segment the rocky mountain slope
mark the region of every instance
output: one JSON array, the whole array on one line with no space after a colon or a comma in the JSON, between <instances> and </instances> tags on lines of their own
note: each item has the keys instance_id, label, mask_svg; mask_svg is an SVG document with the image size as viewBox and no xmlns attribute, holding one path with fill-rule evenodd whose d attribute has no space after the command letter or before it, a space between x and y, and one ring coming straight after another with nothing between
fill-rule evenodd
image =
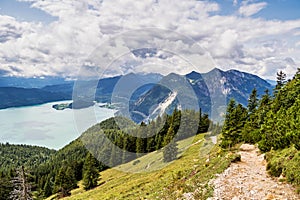
<instances>
[{"instance_id":1,"label":"rocky mountain slope","mask_svg":"<svg viewBox=\"0 0 300 200\"><path fill-rule=\"evenodd\" d=\"M252 90L256 88L258 92L258 95L262 95L265 90L272 91L273 86L266 81L255 75L235 70L223 71L216 68L209 72L204 74L201 74L194 71L184 76L182 76L175 74L170 74L162 78L161 81L144 95L143 95L132 105L130 110L133 114L133 118L136 122L143 120L143 116L147 116L159 107L161 102L164 102L170 95L175 93L182 96L181 102L176 101L178 98L173 101L170 108L181 107L186 104L189 105L196 99L198 103L199 108L201 108L203 112L209 113L212 119L218 119L222 115L227 104L230 99L233 98L239 103L246 105L249 96ZM195 94L187 90L190 86ZM172 86L177 85L177 88ZM186 87L181 86L186 84ZM186 99L183 102L182 99Z\"/></svg>"}]
</instances>

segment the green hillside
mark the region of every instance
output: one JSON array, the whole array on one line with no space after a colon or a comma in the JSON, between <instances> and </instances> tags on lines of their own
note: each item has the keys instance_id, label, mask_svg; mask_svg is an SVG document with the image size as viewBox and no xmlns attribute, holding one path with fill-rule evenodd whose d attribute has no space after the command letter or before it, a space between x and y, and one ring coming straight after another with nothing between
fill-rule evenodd
<instances>
[{"instance_id":1,"label":"green hillside","mask_svg":"<svg viewBox=\"0 0 300 200\"><path fill-rule=\"evenodd\" d=\"M204 133L193 138L189 138L178 142L179 153L178 159L166 165L162 159L162 151L156 151L125 164L116 167L112 169L108 169L100 173L99 186L89 191L85 191L79 182L80 187L71 191L72 195L65 199L76 200L99 199L103 200L118 199L175 199L188 192L194 192L194 196L200 199L205 199L211 195L213 190L208 184L209 180L217 173L221 172L228 167L231 161L235 158L234 154L223 151L218 146L214 146L209 138L205 140ZM206 162L209 153L210 161ZM55 196L51 196L48 200L55 198ZM187 145L189 146L186 150Z\"/></svg>"},{"instance_id":2,"label":"green hillside","mask_svg":"<svg viewBox=\"0 0 300 200\"><path fill-rule=\"evenodd\" d=\"M274 90L274 94L272 97L268 92L259 99L254 89L249 99L248 107L246 108L240 104L236 104L234 100L229 103L224 126L222 130L222 141L220 146L213 146L209 141L205 140L203 135L198 135L191 146L175 161L163 168L162 155L162 151L156 151L128 163L101 172L101 179L97 188L89 191L84 191L82 187L72 191L72 196L65 198L74 200L93 199L175 199L183 197L184 193L193 192L196 199L205 199L212 194L212 189L208 184L209 180L222 171L233 161L238 157L233 153L235 145L243 142L254 143L258 143L261 151L266 152L266 158L268 163L267 169L271 175L276 176L284 175L282 181L286 180L296 186L300 186L299 171L300 156L299 147L299 106L300 92L299 88L300 73L298 72L292 80L285 81L283 75L278 75L278 84ZM178 146L181 152L188 139L178 142ZM210 155L210 162L206 163L208 155ZM151 171L153 168L158 170ZM134 173L138 171L143 173Z\"/></svg>"},{"instance_id":3,"label":"green hillside","mask_svg":"<svg viewBox=\"0 0 300 200\"><path fill-rule=\"evenodd\" d=\"M211 123L207 114L202 114L201 111L184 110L184 111L175 110L171 115L164 115L146 124L145 123L137 124L126 118L122 117L117 117L111 118L93 126L86 131L77 139L58 151L54 151L44 148L21 145L13 145L5 144L1 145L0 188L0 199L7 199L10 195L14 188L10 183L15 178L20 167L24 165L26 184L31 188L30 195L35 199L44 199L56 193L59 198L65 197L71 195L71 190L78 188L78 184L87 190L94 188L97 184L98 173L108 168L130 162L136 159L142 159L141 156L146 153L152 153L160 151L159 155L163 155L163 163L167 163L175 159L178 153L178 147L177 142L190 137L193 135L206 132ZM122 150L122 152L131 152L131 155L121 154L116 152L117 148ZM135 167L140 166L142 162L136 160ZM95 156L98 160L92 157Z\"/></svg>"}]
</instances>

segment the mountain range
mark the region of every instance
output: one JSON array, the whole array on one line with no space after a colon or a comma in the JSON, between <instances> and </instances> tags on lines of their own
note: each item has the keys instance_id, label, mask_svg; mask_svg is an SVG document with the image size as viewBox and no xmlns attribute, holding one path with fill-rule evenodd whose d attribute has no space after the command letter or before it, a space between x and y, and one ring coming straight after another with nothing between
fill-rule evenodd
<instances>
[{"instance_id":1,"label":"mountain range","mask_svg":"<svg viewBox=\"0 0 300 200\"><path fill-rule=\"evenodd\" d=\"M253 89L256 88L258 95L262 95L267 90L272 91L273 86L266 81L255 75L235 70L223 71L216 68L209 72L202 74L194 71L183 76L172 73L162 78L160 82L153 87L130 106L131 118L137 122L141 121L150 115L157 115L157 113L162 113L166 111L166 107L170 111L176 107L187 108L201 108L203 112L207 113L214 119L218 121L223 116L221 116L225 111L228 101L232 98L243 105L247 105L248 98ZM178 103L178 98L182 100ZM195 102L199 104L195 106Z\"/></svg>"},{"instance_id":2,"label":"mountain range","mask_svg":"<svg viewBox=\"0 0 300 200\"><path fill-rule=\"evenodd\" d=\"M180 75L173 73L163 76L159 74L152 73L146 74L136 74L132 73L125 75L93 80L64 81L58 78L46 79L44 84L40 79L36 79L39 83L34 83L34 79L30 79L31 84L43 86L39 88L29 88L13 87L3 82L0 88L0 109L14 107L32 105L55 101L74 99L73 106L81 109L80 103L84 105L94 101L106 103L114 103L118 108L119 114L128 116L136 122L148 120L164 112L170 112L175 108L201 108L203 112L207 113L214 119L219 117L223 113L229 99L233 98L238 102L244 105L247 105L247 100L253 88L257 89L258 95L262 95L266 89L272 92L273 86L265 80L255 75L235 70L223 71L216 68L211 71L206 73L199 73L194 71L185 75ZM43 85L50 82L50 85L45 86ZM25 81L22 78L20 82Z\"/></svg>"}]
</instances>

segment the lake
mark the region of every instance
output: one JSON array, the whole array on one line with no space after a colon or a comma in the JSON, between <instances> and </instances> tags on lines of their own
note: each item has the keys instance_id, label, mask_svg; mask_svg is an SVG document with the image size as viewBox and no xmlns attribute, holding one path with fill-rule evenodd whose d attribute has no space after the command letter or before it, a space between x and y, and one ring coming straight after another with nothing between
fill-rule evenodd
<instances>
[{"instance_id":1,"label":"lake","mask_svg":"<svg viewBox=\"0 0 300 200\"><path fill-rule=\"evenodd\" d=\"M40 105L15 108L11 108L0 110L0 143L25 144L43 146L50 148L57 149L61 148L73 140L80 136L82 132L96 123L114 116L115 110L105 108L101 108L97 105L87 108L76 110L69 109L61 110L56 110L52 108L52 105L62 103L68 103L71 101L61 101L59 102L53 102Z\"/></svg>"}]
</instances>

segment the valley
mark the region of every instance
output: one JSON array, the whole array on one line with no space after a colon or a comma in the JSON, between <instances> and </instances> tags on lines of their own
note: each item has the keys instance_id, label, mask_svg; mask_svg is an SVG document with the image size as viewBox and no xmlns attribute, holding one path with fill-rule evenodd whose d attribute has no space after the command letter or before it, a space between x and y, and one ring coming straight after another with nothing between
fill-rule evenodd
<instances>
[{"instance_id":1,"label":"valley","mask_svg":"<svg viewBox=\"0 0 300 200\"><path fill-rule=\"evenodd\" d=\"M0 200L296 200L300 198L300 0L92 0L0 0Z\"/></svg>"},{"instance_id":2,"label":"valley","mask_svg":"<svg viewBox=\"0 0 300 200\"><path fill-rule=\"evenodd\" d=\"M34 185L31 195L36 199L134 199L143 197L149 199L222 199L234 194L233 198L242 195L257 195L264 196L252 185L253 190L247 189L246 194L240 193L234 189L240 187L235 179L249 181L240 177L256 177L246 172L262 174L266 177L266 185L276 185L280 188L280 183L271 182L267 175L282 177L280 181L292 184L290 194L286 188L286 194L297 196L296 191L299 186L296 167L299 158L297 129L299 121L297 113L299 105L297 98L299 94L299 87L295 87L299 82L299 72L294 76L293 80L285 81L282 73L277 74L278 83L273 90L267 82L252 75L236 71L223 72L215 68L212 72L203 75L193 72L185 76L173 74L164 77L158 82L141 89L129 101L130 111L135 114L141 114L146 117L139 122L139 117L131 119L122 116L122 103L118 104L118 110L116 115L97 124L88 125L67 145L57 151L52 151L50 157L38 158L41 162L36 165L29 165L26 160L13 165L5 161L6 168L0 168L2 180L0 187L4 188L4 196L8 196L12 186L6 188L5 184L16 175L18 166L24 166L30 176L28 184ZM200 105L210 105L206 101L209 95L213 95L215 101L222 94L228 102L223 126L211 119L212 115L201 109L197 110L180 107L178 97L183 91L181 81L187 80L196 95L196 102ZM265 153L266 165L258 165L264 158L249 155L247 150L241 151L237 150L244 143L252 143L258 146L260 152ZM50 106L51 112L62 114L62 112L78 113L77 116L88 116L84 109L95 108L91 107L81 109L54 109ZM291 115L289 121L279 121L284 118L275 117L276 121L272 121L270 116L283 114L283 109L289 107L285 111ZM220 178L228 175L233 178L229 189L221 184ZM223 73L219 82L213 80L212 73ZM213 86L202 87L206 78L213 81ZM263 195L268 196L281 195L276 191L273 195L274 190L269 190ZM161 86L170 84L177 89L176 92ZM95 104L97 109L106 109L99 112L115 111ZM61 105L65 108L71 104L64 102L59 102L51 105ZM89 180L87 174L93 172L94 180ZM184 93L181 98L188 99L190 93ZM278 128L276 134L270 131L273 126ZM267 92L270 88L275 92L273 97ZM284 129L278 129L288 123L293 123ZM133 73L126 78L133 77L140 82ZM119 93L118 98L123 99L121 95L129 95L124 93ZM211 100L211 105L222 105ZM149 109L150 102L155 105ZM265 88L264 95L259 93ZM217 178L216 174L225 173ZM249 153L253 153L254 149L250 149ZM86 87L90 84L84 81ZM15 111L22 108L12 108ZM31 158L32 154L25 154ZM106 93L113 96L115 93ZM230 94L234 97L229 100ZM239 92L238 87L243 88ZM251 168L243 168L244 165ZM87 186L88 181L92 184ZM246 158L247 162L243 164Z\"/></svg>"}]
</instances>

